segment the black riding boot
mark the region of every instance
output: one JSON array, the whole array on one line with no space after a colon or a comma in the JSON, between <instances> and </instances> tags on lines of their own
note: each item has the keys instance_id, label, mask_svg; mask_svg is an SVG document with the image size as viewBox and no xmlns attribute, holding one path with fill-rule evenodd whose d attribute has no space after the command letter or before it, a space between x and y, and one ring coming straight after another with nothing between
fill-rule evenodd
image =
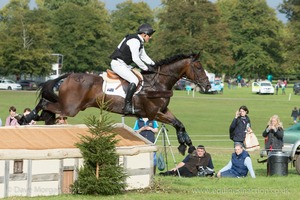
<instances>
[{"instance_id":1,"label":"black riding boot","mask_svg":"<svg viewBox=\"0 0 300 200\"><path fill-rule=\"evenodd\" d=\"M130 114L134 114L134 111L132 107L132 99L133 95L136 90L136 85L134 83L130 83L129 87L128 87L125 99L124 113L125 115Z\"/></svg>"}]
</instances>

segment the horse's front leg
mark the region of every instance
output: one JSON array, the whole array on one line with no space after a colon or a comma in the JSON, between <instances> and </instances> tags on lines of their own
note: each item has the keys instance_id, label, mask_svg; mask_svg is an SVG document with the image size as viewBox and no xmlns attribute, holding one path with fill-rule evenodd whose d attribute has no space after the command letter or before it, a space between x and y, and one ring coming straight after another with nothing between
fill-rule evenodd
<instances>
[{"instance_id":1,"label":"horse's front leg","mask_svg":"<svg viewBox=\"0 0 300 200\"><path fill-rule=\"evenodd\" d=\"M156 118L156 120L173 126L176 130L177 138L180 145L179 145L178 149L181 154L184 155L186 150L186 146L187 144L190 148L194 148L192 144L192 142L187 132L186 131L184 126L181 121L176 118L168 108L167 111L164 113L161 112L157 113Z\"/></svg>"}]
</instances>

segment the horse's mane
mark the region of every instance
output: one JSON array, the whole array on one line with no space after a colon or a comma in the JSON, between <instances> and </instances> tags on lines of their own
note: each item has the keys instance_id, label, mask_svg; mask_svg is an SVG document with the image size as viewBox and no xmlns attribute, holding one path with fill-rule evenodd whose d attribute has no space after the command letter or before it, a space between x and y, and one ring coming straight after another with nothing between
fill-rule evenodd
<instances>
[{"instance_id":1,"label":"horse's mane","mask_svg":"<svg viewBox=\"0 0 300 200\"><path fill-rule=\"evenodd\" d=\"M155 62L154 68L155 66L155 68L161 66L173 63L179 60L185 59L188 58L193 58L197 55L193 53L191 54L181 54L175 55L165 59Z\"/></svg>"}]
</instances>

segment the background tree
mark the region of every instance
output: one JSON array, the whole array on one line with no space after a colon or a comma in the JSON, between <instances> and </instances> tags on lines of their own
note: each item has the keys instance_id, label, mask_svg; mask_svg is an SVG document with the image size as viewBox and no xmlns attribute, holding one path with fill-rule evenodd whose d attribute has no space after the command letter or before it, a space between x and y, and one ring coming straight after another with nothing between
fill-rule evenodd
<instances>
[{"instance_id":1,"label":"background tree","mask_svg":"<svg viewBox=\"0 0 300 200\"><path fill-rule=\"evenodd\" d=\"M70 3L75 4L79 6L85 6L92 3L98 3L98 0L35 0L38 7L41 8L45 8L49 10L56 10L60 8L62 6L67 3Z\"/></svg>"},{"instance_id":2,"label":"background tree","mask_svg":"<svg viewBox=\"0 0 300 200\"><path fill-rule=\"evenodd\" d=\"M222 9L222 16L226 17L230 31L231 49L235 62L235 66L231 71L232 75L240 75L250 77L265 78L268 73L275 73L280 71L280 64L282 63L281 46L280 42L281 38L281 32L282 24L276 19L275 11L269 8L264 0L252 0L254 1L244 0L235 1L227 0L219 0L218 3Z\"/></svg>"},{"instance_id":3,"label":"background tree","mask_svg":"<svg viewBox=\"0 0 300 200\"><path fill-rule=\"evenodd\" d=\"M48 74L50 70L49 67L50 56L49 41L48 35L49 31L47 20L49 22L47 13L38 11L38 10L31 11L28 6L29 0L22 0L18 1L12 0L2 11L3 21L2 19L1 25L3 33L0 36L0 40L2 41L0 49L2 57L1 60L3 66L0 72L5 75L12 74L19 76Z\"/></svg>"},{"instance_id":4,"label":"background tree","mask_svg":"<svg viewBox=\"0 0 300 200\"><path fill-rule=\"evenodd\" d=\"M285 0L281 7L280 11L285 14L289 21L287 24L285 33L284 42L284 49L285 55L284 53L285 62L283 66L287 69L289 74L294 74L299 80L300 76L300 60L299 56L300 52L300 0Z\"/></svg>"},{"instance_id":5,"label":"background tree","mask_svg":"<svg viewBox=\"0 0 300 200\"><path fill-rule=\"evenodd\" d=\"M228 38L226 24L220 22L220 16L214 4L209 1L203 0L189 0L185 1L177 0L163 0L162 2L163 6L158 15L159 22L157 34L155 37L154 43L152 50L156 52L158 58L162 58L176 54L187 53L202 51L201 61L206 68L214 72L222 72L222 66L231 64L230 53L227 48L229 45L226 40L227 36Z\"/></svg>"},{"instance_id":6,"label":"background tree","mask_svg":"<svg viewBox=\"0 0 300 200\"><path fill-rule=\"evenodd\" d=\"M57 10L53 11L53 17L52 21L53 25L52 30L53 40L52 48L54 52L64 54L64 64L63 71L74 72L99 71L109 67L109 52L111 52L112 40L111 38L112 30L109 24L109 18L108 13L105 9L103 3L95 3L93 2L85 6L81 6L71 3L66 3L59 7Z\"/></svg>"}]
</instances>

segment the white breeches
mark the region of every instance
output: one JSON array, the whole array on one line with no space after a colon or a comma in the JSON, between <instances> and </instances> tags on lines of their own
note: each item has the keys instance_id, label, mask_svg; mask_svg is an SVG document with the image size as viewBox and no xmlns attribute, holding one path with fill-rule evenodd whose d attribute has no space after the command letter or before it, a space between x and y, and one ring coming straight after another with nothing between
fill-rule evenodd
<instances>
[{"instance_id":1,"label":"white breeches","mask_svg":"<svg viewBox=\"0 0 300 200\"><path fill-rule=\"evenodd\" d=\"M137 86L139 81L138 79L131 70L133 67L129 65L127 65L123 60L117 59L119 60L112 60L111 62L111 66L112 70L116 73L121 77L126 80L130 83L135 83L136 87Z\"/></svg>"}]
</instances>

